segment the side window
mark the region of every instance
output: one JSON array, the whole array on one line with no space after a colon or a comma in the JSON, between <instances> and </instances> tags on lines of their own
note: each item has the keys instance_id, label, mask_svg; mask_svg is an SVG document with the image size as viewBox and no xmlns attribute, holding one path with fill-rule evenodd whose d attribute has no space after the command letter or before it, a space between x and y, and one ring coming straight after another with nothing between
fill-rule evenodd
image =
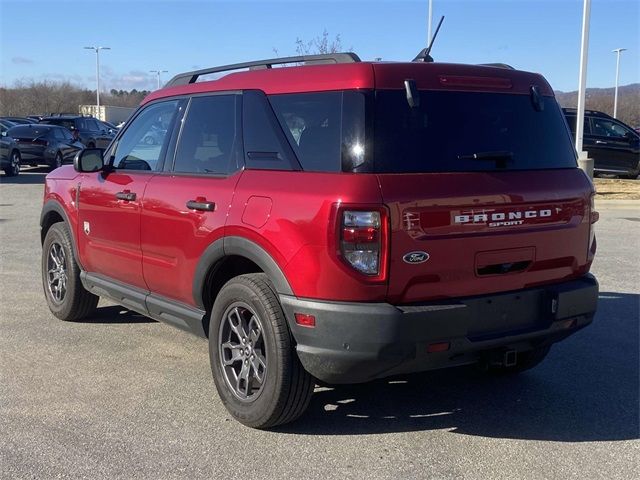
<instances>
[{"instance_id":1,"label":"side window","mask_svg":"<svg viewBox=\"0 0 640 480\"><path fill-rule=\"evenodd\" d=\"M74 140L73 136L69 130L65 128L64 128L60 130L62 133L63 137L65 141L73 142Z\"/></svg>"},{"instance_id":2,"label":"side window","mask_svg":"<svg viewBox=\"0 0 640 480\"><path fill-rule=\"evenodd\" d=\"M614 137L622 138L630 131L626 128L619 124L613 121L604 119L598 119L594 118L593 121L594 130L594 134L601 136Z\"/></svg>"},{"instance_id":3,"label":"side window","mask_svg":"<svg viewBox=\"0 0 640 480\"><path fill-rule=\"evenodd\" d=\"M280 123L304 171L332 172L352 171L363 164L365 152L365 98L362 93L349 91L272 95L269 99Z\"/></svg>"},{"instance_id":4,"label":"side window","mask_svg":"<svg viewBox=\"0 0 640 480\"><path fill-rule=\"evenodd\" d=\"M293 147L304 169L310 171L341 171L341 142L342 92L326 92L323 93L272 95L270 100L277 114L282 127L290 132L290 140L294 139Z\"/></svg>"},{"instance_id":5,"label":"side window","mask_svg":"<svg viewBox=\"0 0 640 480\"><path fill-rule=\"evenodd\" d=\"M59 140L65 140L65 136L62 128L53 128L54 137Z\"/></svg>"},{"instance_id":6,"label":"side window","mask_svg":"<svg viewBox=\"0 0 640 480\"><path fill-rule=\"evenodd\" d=\"M245 152L245 164L248 169L290 170L299 168L296 158L277 120L266 96L260 91L245 91L243 97L243 133Z\"/></svg>"},{"instance_id":7,"label":"side window","mask_svg":"<svg viewBox=\"0 0 640 480\"><path fill-rule=\"evenodd\" d=\"M174 172L226 174L238 170L238 153L239 142L237 129L238 115L238 100L239 96L234 94L197 97L192 98L186 114L176 152L174 167Z\"/></svg>"},{"instance_id":8,"label":"side window","mask_svg":"<svg viewBox=\"0 0 640 480\"><path fill-rule=\"evenodd\" d=\"M92 119L84 119L85 122L88 130L95 131L99 130L100 129L96 121Z\"/></svg>"},{"instance_id":9,"label":"side window","mask_svg":"<svg viewBox=\"0 0 640 480\"><path fill-rule=\"evenodd\" d=\"M571 115L566 117L571 131L574 135L575 137L576 127L576 120L577 116ZM583 134L590 134L591 132L590 126L589 119L586 115L584 118L583 129Z\"/></svg>"},{"instance_id":10,"label":"side window","mask_svg":"<svg viewBox=\"0 0 640 480\"><path fill-rule=\"evenodd\" d=\"M111 164L117 169L138 170L157 170L161 168L161 162L177 111L178 100L173 100L153 104L148 106L131 122L118 140L110 160Z\"/></svg>"}]
</instances>

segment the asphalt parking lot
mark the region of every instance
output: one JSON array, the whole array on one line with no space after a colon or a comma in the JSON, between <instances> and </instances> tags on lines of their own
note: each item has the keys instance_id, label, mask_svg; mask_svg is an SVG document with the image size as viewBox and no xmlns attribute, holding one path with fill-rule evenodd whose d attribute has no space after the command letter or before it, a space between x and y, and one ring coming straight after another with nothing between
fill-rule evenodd
<instances>
[{"instance_id":1,"label":"asphalt parking lot","mask_svg":"<svg viewBox=\"0 0 640 480\"><path fill-rule=\"evenodd\" d=\"M97 315L80 323L62 323L49 313L42 292L39 267L40 256L39 219L45 170L31 169L14 178L0 177L0 478L440 478L640 478L639 408L640 208L602 208L597 230L599 252L593 269L601 284L600 307L594 324L557 346L540 366L515 378L488 378L468 368L395 378L364 385L317 389L307 414L296 423L271 431L254 431L233 421L218 400L210 373L206 341L101 301Z\"/></svg>"}]
</instances>

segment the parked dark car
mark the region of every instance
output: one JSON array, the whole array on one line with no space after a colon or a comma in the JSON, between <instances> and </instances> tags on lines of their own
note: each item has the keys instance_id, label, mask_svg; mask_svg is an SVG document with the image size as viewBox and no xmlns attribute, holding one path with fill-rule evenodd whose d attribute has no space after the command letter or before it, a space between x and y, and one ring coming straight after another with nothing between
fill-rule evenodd
<instances>
[{"instance_id":1,"label":"parked dark car","mask_svg":"<svg viewBox=\"0 0 640 480\"><path fill-rule=\"evenodd\" d=\"M6 120L11 122L15 124L29 124L38 123L38 121L31 118L21 117L10 117L4 116L6 117L0 117L0 120Z\"/></svg>"},{"instance_id":2,"label":"parked dark car","mask_svg":"<svg viewBox=\"0 0 640 480\"><path fill-rule=\"evenodd\" d=\"M16 126L16 123L13 122L5 119L0 119L0 126L2 126L6 129L13 128L11 127Z\"/></svg>"},{"instance_id":3,"label":"parked dark car","mask_svg":"<svg viewBox=\"0 0 640 480\"><path fill-rule=\"evenodd\" d=\"M110 133L108 128L100 123L98 120L92 117L74 116L56 116L54 117L45 117L39 122L42 124L48 124L62 126L73 132L77 132L78 140L89 148L106 148L114 137L114 133Z\"/></svg>"},{"instance_id":4,"label":"parked dark car","mask_svg":"<svg viewBox=\"0 0 640 480\"><path fill-rule=\"evenodd\" d=\"M108 133L113 135L115 136L118 132L119 130L117 126L109 122L104 121L97 119L96 119L99 124L99 125L103 126Z\"/></svg>"},{"instance_id":5,"label":"parked dark car","mask_svg":"<svg viewBox=\"0 0 640 480\"><path fill-rule=\"evenodd\" d=\"M594 160L594 173L599 174L613 174L623 178L636 179L640 173L640 135L629 126L603 112L585 110L583 147ZM563 110L572 133L575 138L576 120L576 109L570 108L564 108Z\"/></svg>"},{"instance_id":6,"label":"parked dark car","mask_svg":"<svg viewBox=\"0 0 640 480\"><path fill-rule=\"evenodd\" d=\"M17 144L13 138L7 134L9 129L5 124L5 122L0 122L0 167L7 176L17 176L20 172L21 156Z\"/></svg>"},{"instance_id":7,"label":"parked dark car","mask_svg":"<svg viewBox=\"0 0 640 480\"><path fill-rule=\"evenodd\" d=\"M33 124L16 126L8 130L7 135L15 139L23 163L34 165L48 165L53 169L59 167L64 163L72 163L76 153L86 147L80 142L75 140L67 128L51 125Z\"/></svg>"}]
</instances>

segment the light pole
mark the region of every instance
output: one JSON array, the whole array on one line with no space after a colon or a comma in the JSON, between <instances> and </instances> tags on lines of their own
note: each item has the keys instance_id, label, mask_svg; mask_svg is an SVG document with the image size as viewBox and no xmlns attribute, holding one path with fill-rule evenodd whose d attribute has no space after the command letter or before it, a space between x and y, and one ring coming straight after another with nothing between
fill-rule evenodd
<instances>
[{"instance_id":1,"label":"light pole","mask_svg":"<svg viewBox=\"0 0 640 480\"><path fill-rule=\"evenodd\" d=\"M620 53L628 49L622 48L616 48L612 52L617 54L616 69L615 89L614 100L614 106L613 117L617 119L617 112L618 94L619 72L620 57Z\"/></svg>"},{"instance_id":2,"label":"light pole","mask_svg":"<svg viewBox=\"0 0 640 480\"><path fill-rule=\"evenodd\" d=\"M149 72L151 73L155 73L157 76L157 89L161 89L160 88L161 80L160 82L161 73L168 73L168 71L166 70L150 70Z\"/></svg>"},{"instance_id":3,"label":"light pole","mask_svg":"<svg viewBox=\"0 0 640 480\"><path fill-rule=\"evenodd\" d=\"M94 46L88 46L84 49L94 50L96 54L96 86L97 84L96 93L97 113L96 117L99 118L100 116L100 74L99 51L102 50L110 50L110 47Z\"/></svg>"},{"instance_id":4,"label":"light pole","mask_svg":"<svg viewBox=\"0 0 640 480\"><path fill-rule=\"evenodd\" d=\"M585 105L586 81L588 52L589 34L590 12L590 0L584 0L581 47L579 78L578 101L576 119L576 128L575 147L578 154L578 159L580 167L592 178L592 159L590 163L587 154L583 150L584 119Z\"/></svg>"}]
</instances>

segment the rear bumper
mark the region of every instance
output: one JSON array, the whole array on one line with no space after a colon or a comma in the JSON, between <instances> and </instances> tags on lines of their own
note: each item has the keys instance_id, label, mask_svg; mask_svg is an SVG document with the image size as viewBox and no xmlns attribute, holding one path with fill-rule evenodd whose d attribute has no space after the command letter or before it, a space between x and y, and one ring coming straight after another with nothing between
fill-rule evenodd
<instances>
[{"instance_id":1,"label":"rear bumper","mask_svg":"<svg viewBox=\"0 0 640 480\"><path fill-rule=\"evenodd\" d=\"M463 365L477 362L487 355L503 349L522 352L559 341L592 322L596 310L598 295L598 285L594 276L587 275L577 280L511 292L406 306L396 306L384 303L338 303L304 299L281 295L281 303L297 344L297 353L305 369L317 378L328 383L358 383L397 374ZM295 322L294 312L315 315L317 325L313 328L299 326ZM428 352L428 345L449 342L446 351Z\"/></svg>"}]
</instances>

